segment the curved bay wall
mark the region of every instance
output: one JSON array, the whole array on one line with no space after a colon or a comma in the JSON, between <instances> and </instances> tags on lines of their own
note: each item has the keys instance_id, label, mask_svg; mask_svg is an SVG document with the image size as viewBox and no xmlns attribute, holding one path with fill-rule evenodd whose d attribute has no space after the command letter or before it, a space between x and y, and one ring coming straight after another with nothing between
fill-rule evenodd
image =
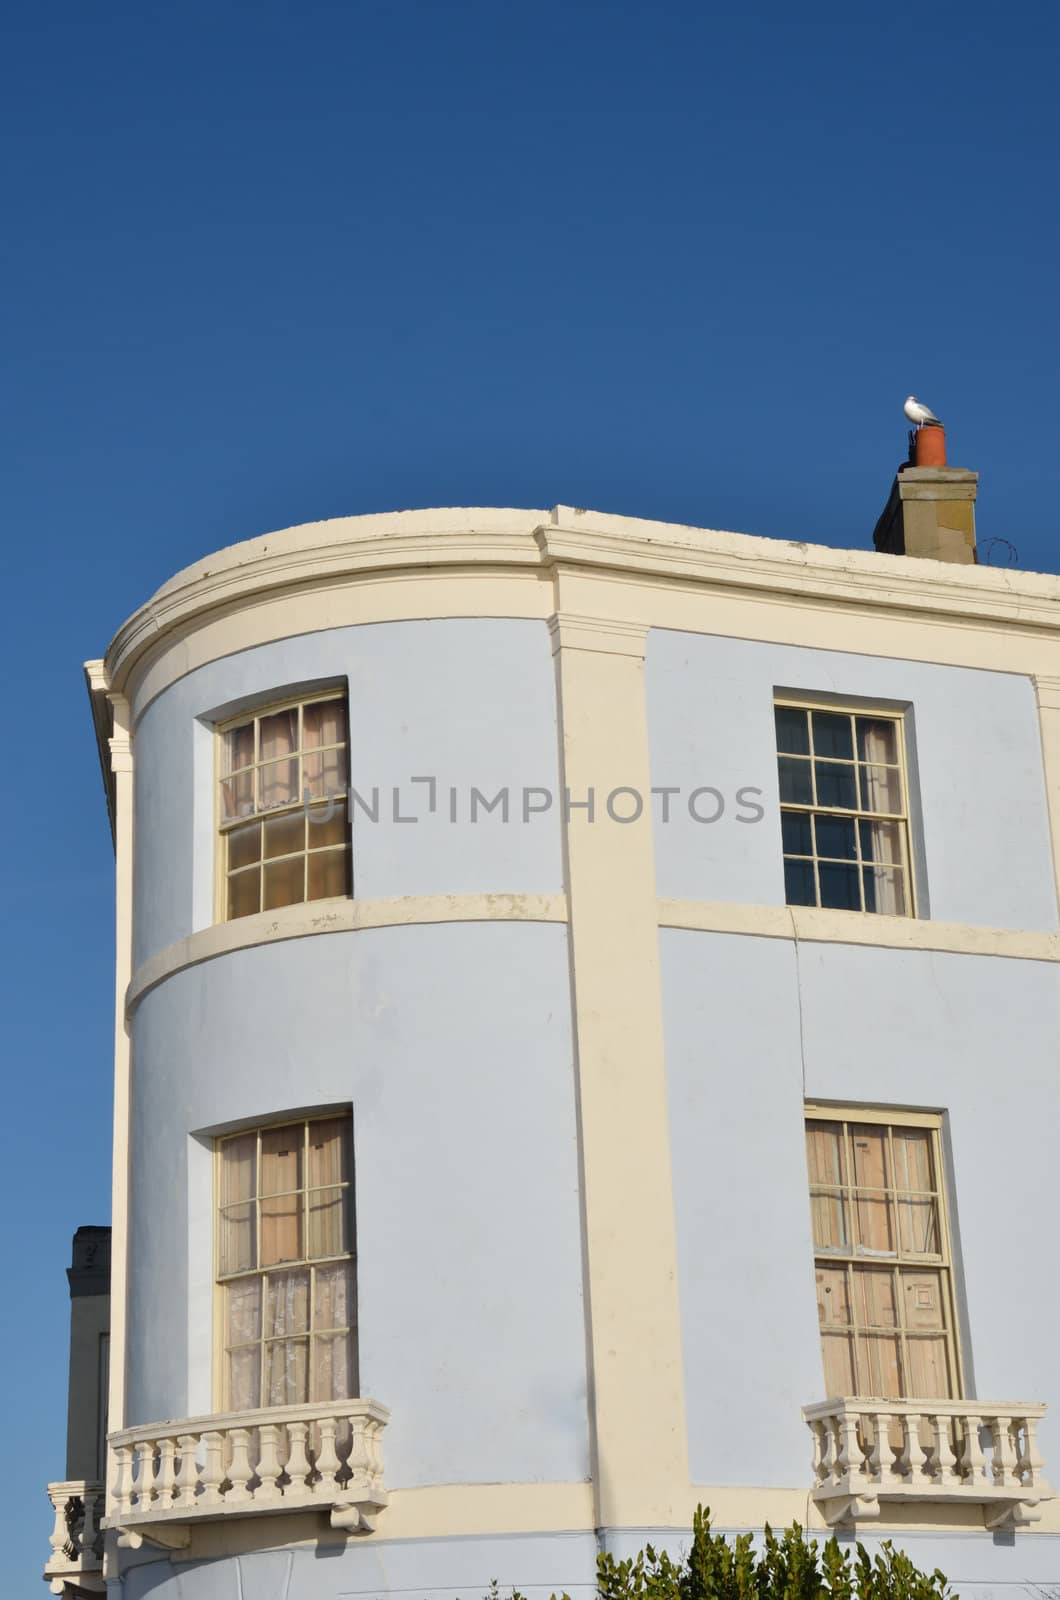
<instances>
[{"instance_id":1,"label":"curved bay wall","mask_svg":"<svg viewBox=\"0 0 1060 1600\"><path fill-rule=\"evenodd\" d=\"M558 802L521 823L523 788L559 789L554 675L547 624L526 619L470 618L364 624L284 639L225 657L184 676L147 706L136 728L136 844L133 966L214 920L215 746L212 724L253 699L274 698L318 682L349 685L352 784L368 802L378 790L378 822L358 807L354 825L354 886L359 898L456 893L558 892L563 886ZM509 820L479 804L475 822L470 820L472 786L490 800L506 785L512 798ZM435 779L435 810L430 811L430 787L412 778Z\"/></svg>"},{"instance_id":2,"label":"curved bay wall","mask_svg":"<svg viewBox=\"0 0 1060 1600\"><path fill-rule=\"evenodd\" d=\"M393 1411L384 1442L390 1487L467 1482L578 1481L589 1474L574 1091L564 926L475 923L339 933L248 949L184 970L148 993L135 1012L130 1242L131 1299L128 1338L129 1424L212 1410L212 1133L239 1120L267 1119L290 1109L353 1103L361 1388Z\"/></svg>"}]
</instances>

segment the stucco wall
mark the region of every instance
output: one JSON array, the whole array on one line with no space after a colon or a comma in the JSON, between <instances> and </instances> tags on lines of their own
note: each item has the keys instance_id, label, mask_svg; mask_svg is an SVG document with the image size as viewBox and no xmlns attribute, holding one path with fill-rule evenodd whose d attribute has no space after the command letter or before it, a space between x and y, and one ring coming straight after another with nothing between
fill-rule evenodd
<instances>
[{"instance_id":1,"label":"stucco wall","mask_svg":"<svg viewBox=\"0 0 1060 1600\"><path fill-rule=\"evenodd\" d=\"M695 823L683 801L674 803L670 822L664 825L656 805L655 847L660 895L743 904L784 905L773 703L774 689L891 701L907 705L914 815L919 834L921 913L938 920L1002 928L1055 930L1058 925L1039 723L1032 684L1028 677L653 629L648 640L646 671L653 784L681 786L685 795L700 785L713 785L726 797L726 811L717 823ZM758 823L739 822L735 794L743 785L761 789L765 817ZM709 816L715 807L704 799L700 811Z\"/></svg>"},{"instance_id":2,"label":"stucco wall","mask_svg":"<svg viewBox=\"0 0 1060 1600\"><path fill-rule=\"evenodd\" d=\"M335 934L242 951L184 971L149 993L136 1011L128 1373L130 1424L211 1410L210 1347L212 1273L211 1164L200 1136L236 1120L353 1101L355 1146L361 1389L393 1409L385 1444L387 1483L393 1487L452 1482L573 1481L588 1476L585 1357L566 929L548 925L468 924Z\"/></svg>"},{"instance_id":3,"label":"stucco wall","mask_svg":"<svg viewBox=\"0 0 1060 1600\"><path fill-rule=\"evenodd\" d=\"M824 945L664 930L660 938L692 1482L777 1485L806 1482L808 1436L799 1408L825 1396L818 1337L806 1168L801 1130L803 1098L945 1111L957 1280L966 1318L962 1341L967 1391L981 1399L1053 1400L1060 1286L1043 1255L1041 1224L1060 1214L1060 1173L1053 1158L1056 1042L1060 1028L1060 976L1050 963ZM1049 1417L1040 1432L1046 1460L1054 1459L1059 1430Z\"/></svg>"},{"instance_id":4,"label":"stucco wall","mask_svg":"<svg viewBox=\"0 0 1060 1600\"><path fill-rule=\"evenodd\" d=\"M554 674L546 623L498 618L383 623L320 631L233 654L186 675L149 705L136 729L136 829L134 968L150 955L214 920L213 892L216 770L210 721L251 697L274 696L306 683L348 680L351 736L351 782L367 800L379 788L379 821L356 809L353 828L355 893L363 897L489 892L552 892L563 887L558 805L522 825L480 808L474 825L468 820L472 784L490 798L504 785L511 786L517 810L522 787L558 788ZM417 776L437 778L436 811L431 815L427 786L409 784ZM393 787L399 786L398 816L418 815L417 823L395 822ZM449 788L458 788L457 822L450 821Z\"/></svg>"}]
</instances>

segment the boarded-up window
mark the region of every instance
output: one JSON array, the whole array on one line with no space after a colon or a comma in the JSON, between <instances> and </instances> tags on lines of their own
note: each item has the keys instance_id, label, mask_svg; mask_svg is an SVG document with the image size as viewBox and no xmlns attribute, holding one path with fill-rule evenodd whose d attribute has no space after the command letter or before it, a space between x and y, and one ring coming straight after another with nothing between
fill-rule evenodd
<instances>
[{"instance_id":1,"label":"boarded-up window","mask_svg":"<svg viewBox=\"0 0 1060 1600\"><path fill-rule=\"evenodd\" d=\"M959 1397L959 1371L954 1326L951 1264L946 1223L938 1118L919 1115L908 1123L875 1113L813 1108L805 1126L818 1307L827 1396L941 1399Z\"/></svg>"}]
</instances>

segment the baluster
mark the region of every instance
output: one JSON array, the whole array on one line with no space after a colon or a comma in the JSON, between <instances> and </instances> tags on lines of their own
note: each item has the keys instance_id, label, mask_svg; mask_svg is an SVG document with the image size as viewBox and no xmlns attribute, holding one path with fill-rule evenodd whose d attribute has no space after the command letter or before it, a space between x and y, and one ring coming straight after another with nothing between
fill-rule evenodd
<instances>
[{"instance_id":1,"label":"baluster","mask_svg":"<svg viewBox=\"0 0 1060 1600\"><path fill-rule=\"evenodd\" d=\"M894 1464L895 1474L901 1482L909 1483L913 1474L913 1429L917 1419L904 1412L897 1417L901 1435L900 1448Z\"/></svg>"},{"instance_id":2,"label":"baluster","mask_svg":"<svg viewBox=\"0 0 1060 1600\"><path fill-rule=\"evenodd\" d=\"M114 1475L112 1491L116 1511L120 1517L131 1509L132 1478L132 1447L126 1443L113 1446L114 1466Z\"/></svg>"},{"instance_id":3,"label":"baluster","mask_svg":"<svg viewBox=\"0 0 1060 1600\"><path fill-rule=\"evenodd\" d=\"M1016 1472L1016 1454L1011 1431L1011 1419L1003 1415L997 1415L988 1420L992 1427L994 1448L993 1455L993 1475L996 1486L1006 1487L1019 1482Z\"/></svg>"},{"instance_id":4,"label":"baluster","mask_svg":"<svg viewBox=\"0 0 1060 1600\"><path fill-rule=\"evenodd\" d=\"M835 1466L838 1479L859 1479L863 1476L862 1453L857 1434L857 1415L844 1406L837 1415L837 1449Z\"/></svg>"},{"instance_id":5,"label":"baluster","mask_svg":"<svg viewBox=\"0 0 1060 1600\"><path fill-rule=\"evenodd\" d=\"M233 1428L229 1435L232 1451L231 1459L227 1474L230 1486L225 1495L225 1504L240 1504L252 1500L252 1495L247 1486L252 1475L252 1471L249 1454L250 1430L243 1428Z\"/></svg>"},{"instance_id":6,"label":"baluster","mask_svg":"<svg viewBox=\"0 0 1060 1600\"><path fill-rule=\"evenodd\" d=\"M370 1419L367 1430L367 1445L369 1454L371 1478L374 1487L382 1484L383 1468L381 1442L381 1434L385 1423L378 1419Z\"/></svg>"},{"instance_id":7,"label":"baluster","mask_svg":"<svg viewBox=\"0 0 1060 1600\"><path fill-rule=\"evenodd\" d=\"M176 1442L175 1437L169 1436L159 1441L159 1461L156 1485L158 1502L161 1506L168 1507L172 1504L175 1480L175 1464Z\"/></svg>"},{"instance_id":8,"label":"baluster","mask_svg":"<svg viewBox=\"0 0 1060 1600\"><path fill-rule=\"evenodd\" d=\"M156 1444L154 1440L140 1441L135 1447L138 1469L135 1487L137 1498L137 1510L142 1512L148 1509L155 1497L154 1476L154 1465Z\"/></svg>"},{"instance_id":9,"label":"baluster","mask_svg":"<svg viewBox=\"0 0 1060 1600\"><path fill-rule=\"evenodd\" d=\"M352 1440L348 1463L350 1474L349 1487L364 1487L371 1481L371 1464L367 1432L369 1421L363 1414L351 1416Z\"/></svg>"},{"instance_id":10,"label":"baluster","mask_svg":"<svg viewBox=\"0 0 1060 1600\"><path fill-rule=\"evenodd\" d=\"M894 1476L892 1468L893 1454L891 1449L889 1433L891 1422L891 1413L879 1412L874 1415L874 1433L872 1445L867 1458L867 1463L869 1474L873 1481L881 1485L892 1481Z\"/></svg>"},{"instance_id":11,"label":"baluster","mask_svg":"<svg viewBox=\"0 0 1060 1600\"><path fill-rule=\"evenodd\" d=\"M198 1467L196 1459L198 1435L186 1434L178 1437L177 1443L179 1448L180 1464L175 1483L175 1504L182 1508L193 1507L196 1502L196 1489L198 1481Z\"/></svg>"},{"instance_id":12,"label":"baluster","mask_svg":"<svg viewBox=\"0 0 1060 1600\"><path fill-rule=\"evenodd\" d=\"M1022 1427L1022 1444L1017 1469L1022 1482L1026 1488L1038 1488L1044 1462L1039 1452L1037 1442L1037 1418L1029 1415L1020 1419Z\"/></svg>"},{"instance_id":13,"label":"baluster","mask_svg":"<svg viewBox=\"0 0 1060 1600\"><path fill-rule=\"evenodd\" d=\"M69 1539L68 1522L68 1512L72 1496L67 1493L50 1490L49 1492L55 1513L55 1520L49 1543L56 1557L64 1556Z\"/></svg>"},{"instance_id":14,"label":"baluster","mask_svg":"<svg viewBox=\"0 0 1060 1600\"><path fill-rule=\"evenodd\" d=\"M213 1430L203 1432L201 1436L204 1449L204 1465L201 1475L201 1481L203 1492L198 1503L202 1506L216 1506L222 1503L221 1485L224 1477L223 1460L223 1448L224 1440L221 1432Z\"/></svg>"},{"instance_id":15,"label":"baluster","mask_svg":"<svg viewBox=\"0 0 1060 1600\"><path fill-rule=\"evenodd\" d=\"M986 1462L980 1438L980 1432L983 1426L983 1419L979 1414L967 1413L962 1420L962 1448L961 1471L962 1481L968 1486L977 1486L982 1483L985 1475Z\"/></svg>"},{"instance_id":16,"label":"baluster","mask_svg":"<svg viewBox=\"0 0 1060 1600\"><path fill-rule=\"evenodd\" d=\"M279 1499L281 1492L277 1484L281 1469L279 1453L280 1427L274 1424L261 1425L259 1432L260 1444L259 1459L256 1470L260 1485L254 1493L255 1503L269 1503Z\"/></svg>"},{"instance_id":17,"label":"baluster","mask_svg":"<svg viewBox=\"0 0 1060 1600\"><path fill-rule=\"evenodd\" d=\"M337 1419L333 1416L320 1418L319 1424L321 1443L316 1463L319 1479L315 1492L322 1494L333 1494L337 1489L336 1474L341 1465L335 1446L337 1427Z\"/></svg>"},{"instance_id":18,"label":"baluster","mask_svg":"<svg viewBox=\"0 0 1060 1600\"><path fill-rule=\"evenodd\" d=\"M934 1441L934 1450L935 1482L938 1487L952 1487L959 1482L957 1467L957 1455L954 1443L954 1423L952 1417L935 1414L928 1419L933 1429Z\"/></svg>"},{"instance_id":19,"label":"baluster","mask_svg":"<svg viewBox=\"0 0 1060 1600\"><path fill-rule=\"evenodd\" d=\"M98 1507L101 1496L97 1491L86 1489L83 1495L84 1518L81 1539L83 1561L99 1559L96 1546L100 1531L98 1527Z\"/></svg>"},{"instance_id":20,"label":"baluster","mask_svg":"<svg viewBox=\"0 0 1060 1600\"><path fill-rule=\"evenodd\" d=\"M921 1424L924 1419L919 1413L910 1413L906 1419L907 1433L906 1452L908 1456L911 1482L919 1486L930 1485L932 1481L931 1462L931 1446L924 1447L921 1438Z\"/></svg>"},{"instance_id":21,"label":"baluster","mask_svg":"<svg viewBox=\"0 0 1060 1600\"><path fill-rule=\"evenodd\" d=\"M287 1427L289 1446L285 1470L290 1480L290 1492L301 1494L311 1493L312 1489L307 1480L312 1469L306 1451L306 1443L308 1432L308 1425L303 1422L288 1422Z\"/></svg>"}]
</instances>

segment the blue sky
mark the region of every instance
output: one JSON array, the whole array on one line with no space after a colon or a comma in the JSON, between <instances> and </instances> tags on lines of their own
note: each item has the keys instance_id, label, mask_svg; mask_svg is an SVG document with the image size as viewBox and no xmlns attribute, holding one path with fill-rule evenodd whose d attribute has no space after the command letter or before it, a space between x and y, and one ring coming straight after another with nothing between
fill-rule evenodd
<instances>
[{"instance_id":1,"label":"blue sky","mask_svg":"<svg viewBox=\"0 0 1060 1600\"><path fill-rule=\"evenodd\" d=\"M10 1100L4 1131L8 1212L19 1219L1 1315L8 1435L18 1440L19 1473L5 1485L12 1592L38 1594L50 1523L43 1485L63 1475L68 1247L75 1226L109 1217L112 862L80 663L102 653L119 622L174 570L220 544L315 517L430 504L580 505L864 549L906 440L900 401L913 390L946 418L952 463L981 469L980 539L1010 539L1024 567L1060 566L1058 423L1057 9L1043 5L730 6L672 3L323 3L43 4L6 10L0 81L5 160L1 270L7 660L29 703L18 730L34 794L9 784L4 1033Z\"/></svg>"}]
</instances>

